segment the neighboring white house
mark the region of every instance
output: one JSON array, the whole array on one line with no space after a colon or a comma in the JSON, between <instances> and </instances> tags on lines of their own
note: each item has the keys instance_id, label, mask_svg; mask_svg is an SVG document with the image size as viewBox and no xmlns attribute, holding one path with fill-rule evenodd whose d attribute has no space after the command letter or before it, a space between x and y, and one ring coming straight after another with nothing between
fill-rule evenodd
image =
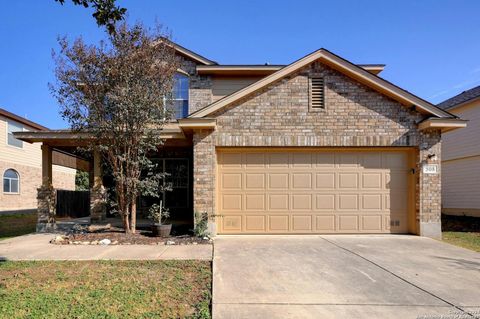
<instances>
[{"instance_id":1,"label":"neighboring white house","mask_svg":"<svg viewBox=\"0 0 480 319\"><path fill-rule=\"evenodd\" d=\"M439 107L461 118L469 121L466 128L459 130L455 130L444 134L442 144L442 210L443 214L457 215L480 216L480 85L461 93L439 104Z\"/></svg>"},{"instance_id":2,"label":"neighboring white house","mask_svg":"<svg viewBox=\"0 0 480 319\"><path fill-rule=\"evenodd\" d=\"M44 131L49 129L33 122L0 108L0 173L2 176L2 190L0 193L0 211L24 211L36 210L37 204L37 189L42 183L42 177L41 166L42 156L40 145L23 142L15 138L12 133L18 131ZM56 188L71 190L75 190L75 169L54 165L53 168L53 182Z\"/></svg>"}]
</instances>

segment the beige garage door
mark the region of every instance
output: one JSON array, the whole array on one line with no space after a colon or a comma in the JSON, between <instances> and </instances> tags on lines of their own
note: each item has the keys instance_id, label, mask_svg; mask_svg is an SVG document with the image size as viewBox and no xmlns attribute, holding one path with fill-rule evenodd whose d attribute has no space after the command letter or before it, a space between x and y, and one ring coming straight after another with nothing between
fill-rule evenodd
<instances>
[{"instance_id":1,"label":"beige garage door","mask_svg":"<svg viewBox=\"0 0 480 319\"><path fill-rule=\"evenodd\" d=\"M407 218L412 196L410 158L408 151L356 151L333 150L327 151L295 151L289 150L261 151L225 149L218 151L217 205L219 233L403 233L408 231Z\"/></svg>"}]
</instances>

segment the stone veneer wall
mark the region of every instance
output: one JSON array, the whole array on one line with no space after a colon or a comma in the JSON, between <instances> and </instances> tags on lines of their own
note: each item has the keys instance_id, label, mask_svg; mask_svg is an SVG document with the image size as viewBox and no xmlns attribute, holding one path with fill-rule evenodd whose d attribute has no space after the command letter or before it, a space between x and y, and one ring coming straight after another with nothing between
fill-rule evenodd
<instances>
[{"instance_id":1,"label":"stone veneer wall","mask_svg":"<svg viewBox=\"0 0 480 319\"><path fill-rule=\"evenodd\" d=\"M193 191L194 213L206 213L210 216L215 215L215 184L216 162L216 156L213 136L209 130L199 130L193 136Z\"/></svg>"},{"instance_id":2,"label":"stone veneer wall","mask_svg":"<svg viewBox=\"0 0 480 319\"><path fill-rule=\"evenodd\" d=\"M11 194L3 193L3 185L0 191L0 211L32 210L37 208L37 188L39 188L41 184L41 168L32 166L22 165L0 161L0 174L3 181L3 173L8 169L14 169L20 174L20 194ZM52 174L53 176L53 188L60 189L75 190L75 173L72 169L71 173L66 172L64 168L58 169L57 170L54 165Z\"/></svg>"},{"instance_id":3,"label":"stone veneer wall","mask_svg":"<svg viewBox=\"0 0 480 319\"><path fill-rule=\"evenodd\" d=\"M217 118L217 129L208 135L205 131L194 134L194 185L195 189L194 208L214 212L215 184L215 147L245 146L340 147L393 147L414 147L419 148L417 162L417 219L420 234L432 237L441 237L440 216L440 175L426 175L421 172L421 166L426 160L427 154L436 154L435 163L440 163L441 153L441 131L435 130L427 132L419 132L417 123L423 119L422 115L326 66L316 62L294 74L279 81L209 116ZM325 109L309 110L309 76L322 76L325 80Z\"/></svg>"}]
</instances>

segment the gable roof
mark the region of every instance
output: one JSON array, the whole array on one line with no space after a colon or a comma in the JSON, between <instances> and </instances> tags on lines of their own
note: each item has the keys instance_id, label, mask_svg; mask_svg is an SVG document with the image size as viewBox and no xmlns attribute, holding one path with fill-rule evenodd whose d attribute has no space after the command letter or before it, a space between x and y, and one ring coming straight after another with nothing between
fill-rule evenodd
<instances>
[{"instance_id":1,"label":"gable roof","mask_svg":"<svg viewBox=\"0 0 480 319\"><path fill-rule=\"evenodd\" d=\"M206 65L217 65L217 62L208 59L178 44L173 42L170 42L174 45L173 46L178 53L195 61L201 64Z\"/></svg>"},{"instance_id":2,"label":"gable roof","mask_svg":"<svg viewBox=\"0 0 480 319\"><path fill-rule=\"evenodd\" d=\"M0 108L0 115L17 122L41 131L47 131L50 130L46 127L22 117L8 111L2 108Z\"/></svg>"},{"instance_id":3,"label":"gable roof","mask_svg":"<svg viewBox=\"0 0 480 319\"><path fill-rule=\"evenodd\" d=\"M205 74L212 75L269 75L285 67L287 65L273 65L267 64L245 65L197 65L196 67L197 73L201 75ZM374 74L379 74L385 68L385 64L358 64L356 65Z\"/></svg>"},{"instance_id":4,"label":"gable roof","mask_svg":"<svg viewBox=\"0 0 480 319\"><path fill-rule=\"evenodd\" d=\"M480 98L480 85L478 86L473 88L465 91L442 102L437 105L440 109L447 110L465 103L468 102L472 101L478 98Z\"/></svg>"},{"instance_id":5,"label":"gable roof","mask_svg":"<svg viewBox=\"0 0 480 319\"><path fill-rule=\"evenodd\" d=\"M449 113L397 86L338 56L323 48L322 48L284 67L270 75L207 106L190 114L189 118L205 117L238 100L285 77L290 75L302 68L318 60L325 64L362 83L394 99L407 106L415 106L418 111L438 117L445 118L455 118L455 116Z\"/></svg>"}]
</instances>

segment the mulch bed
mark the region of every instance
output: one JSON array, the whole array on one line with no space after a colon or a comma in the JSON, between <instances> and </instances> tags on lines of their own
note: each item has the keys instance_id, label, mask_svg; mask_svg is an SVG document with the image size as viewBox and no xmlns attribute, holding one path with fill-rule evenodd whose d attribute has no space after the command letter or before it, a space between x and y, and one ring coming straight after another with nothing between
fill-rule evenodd
<instances>
[{"instance_id":1,"label":"mulch bed","mask_svg":"<svg viewBox=\"0 0 480 319\"><path fill-rule=\"evenodd\" d=\"M139 230L134 234L127 234L120 228L111 228L106 230L96 231L91 231L85 230L78 232L74 232L66 235L58 236L51 240L51 244L66 245L147 245L188 245L211 244L211 239L207 237L202 238L188 234L180 235L173 235L169 237L153 237L150 231Z\"/></svg>"}]
</instances>

